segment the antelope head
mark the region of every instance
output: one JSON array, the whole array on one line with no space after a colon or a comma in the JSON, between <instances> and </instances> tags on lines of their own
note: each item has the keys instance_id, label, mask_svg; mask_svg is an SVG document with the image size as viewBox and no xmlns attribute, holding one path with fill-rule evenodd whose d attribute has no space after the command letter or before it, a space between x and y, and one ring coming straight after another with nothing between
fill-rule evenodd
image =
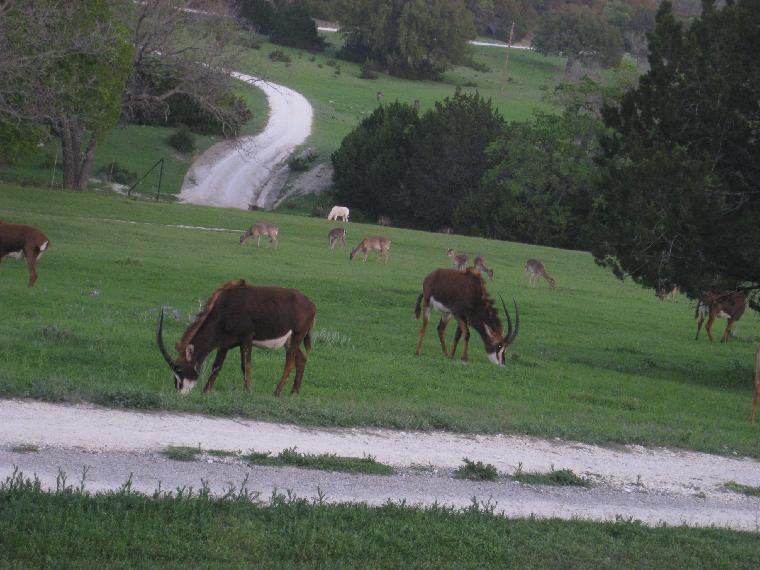
<instances>
[{"instance_id":1,"label":"antelope head","mask_svg":"<svg viewBox=\"0 0 760 570\"><path fill-rule=\"evenodd\" d=\"M181 352L176 360L172 360L164 344L162 334L162 329L164 314L162 309L159 319L157 329L157 342L159 350L169 366L175 378L175 387L180 393L185 394L191 391L196 385L199 374L199 365L194 357L194 348L193 344L188 344L185 350Z\"/></svg>"},{"instance_id":2,"label":"antelope head","mask_svg":"<svg viewBox=\"0 0 760 570\"><path fill-rule=\"evenodd\" d=\"M519 333L519 326L520 324L518 307L514 298L513 301L515 308L515 325L513 330L511 318L508 310L501 296L499 296L506 316L508 327L506 335L500 330L494 330L484 322L484 327L486 335L486 351L491 362L503 368L506 359L505 354L507 349L514 341Z\"/></svg>"}]
</instances>

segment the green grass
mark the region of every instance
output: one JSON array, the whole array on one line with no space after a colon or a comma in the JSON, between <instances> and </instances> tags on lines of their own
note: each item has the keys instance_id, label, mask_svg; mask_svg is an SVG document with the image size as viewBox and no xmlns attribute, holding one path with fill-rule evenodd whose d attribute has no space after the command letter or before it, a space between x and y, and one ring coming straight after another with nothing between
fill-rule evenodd
<instances>
[{"instance_id":1,"label":"green grass","mask_svg":"<svg viewBox=\"0 0 760 570\"><path fill-rule=\"evenodd\" d=\"M22 454L31 453L39 453L39 447L35 445L29 444L20 444L22 445L15 446L11 448L11 451L15 453L24 453Z\"/></svg>"},{"instance_id":2,"label":"green grass","mask_svg":"<svg viewBox=\"0 0 760 570\"><path fill-rule=\"evenodd\" d=\"M473 462L467 458L463 458L463 465L457 468L454 472L454 478L459 479L463 479L477 481L494 481L499 478L499 474L495 466L491 464L484 464L479 461Z\"/></svg>"},{"instance_id":3,"label":"green grass","mask_svg":"<svg viewBox=\"0 0 760 570\"><path fill-rule=\"evenodd\" d=\"M276 456L272 456L270 452L252 452L242 457L251 464L259 465L280 466L291 466L310 469L330 471L382 475L392 475L396 472L392 467L379 463L373 456L368 455L361 458L336 456L336 454L310 454L298 452L295 448L289 448L282 451Z\"/></svg>"},{"instance_id":4,"label":"green grass","mask_svg":"<svg viewBox=\"0 0 760 570\"><path fill-rule=\"evenodd\" d=\"M733 481L730 481L723 486L728 489L735 492L750 496L760 496L760 486L752 486L740 484Z\"/></svg>"},{"instance_id":5,"label":"green grass","mask_svg":"<svg viewBox=\"0 0 760 570\"><path fill-rule=\"evenodd\" d=\"M570 469L551 470L549 473L531 472L523 472L520 467L510 478L516 481L528 484L540 485L563 486L570 486L591 487L591 482L587 479L579 476Z\"/></svg>"},{"instance_id":6,"label":"green grass","mask_svg":"<svg viewBox=\"0 0 760 570\"><path fill-rule=\"evenodd\" d=\"M364 505L331 505L276 494L267 505L258 502L249 493L231 488L224 499L212 499L204 487L197 492L157 493L151 498L131 492L128 484L120 492L91 495L68 486L53 493L42 493L39 484L17 474L0 486L0 565L4 568L467 568L638 568L701 569L760 567L760 534L684 527L648 527L634 521L596 522L504 518L494 514L492 506L476 504L462 511L438 506L425 509L412 509L389 503L377 508Z\"/></svg>"},{"instance_id":7,"label":"green grass","mask_svg":"<svg viewBox=\"0 0 760 570\"><path fill-rule=\"evenodd\" d=\"M25 263L6 258L0 265L0 397L32 397L49 401L87 401L114 407L176 410L329 426L377 426L406 429L517 433L603 444L638 443L760 457L760 424L747 423L753 387L754 354L760 333L756 315L749 311L735 328L739 336L727 344L694 341L694 306L681 297L676 303L660 303L652 292L618 280L594 264L590 254L472 238L388 228L380 230L392 240L390 263L349 261L347 251L328 251L326 235L333 224L325 220L267 212L250 212L128 200L111 194L62 192L0 185L0 220L37 225L52 241L38 265L39 281L28 290ZM171 307L164 325L167 344L171 349L199 307L218 286L233 278L299 288L317 304L316 334L299 397L271 397L284 365L284 351L254 351L251 393L244 390L236 351L230 354L211 395L204 396L200 387L186 397L175 393L172 376L155 345L155 326L161 306ZM488 290L519 301L522 329L503 369L488 362L478 335L473 333L468 366L443 358L432 323L419 358L413 355L420 325L412 313L424 277L436 267L449 266L445 248L483 254L496 272ZM280 224L280 248L239 246L239 232L256 220ZM527 258L540 258L558 282L557 290L528 287L523 268ZM379 232L377 226L348 224L349 244ZM173 227L169 225L229 228L228 232Z\"/></svg>"},{"instance_id":8,"label":"green grass","mask_svg":"<svg viewBox=\"0 0 760 570\"><path fill-rule=\"evenodd\" d=\"M201 452L200 447L176 446L170 446L161 452L163 455L170 459L178 461L194 461Z\"/></svg>"}]
</instances>

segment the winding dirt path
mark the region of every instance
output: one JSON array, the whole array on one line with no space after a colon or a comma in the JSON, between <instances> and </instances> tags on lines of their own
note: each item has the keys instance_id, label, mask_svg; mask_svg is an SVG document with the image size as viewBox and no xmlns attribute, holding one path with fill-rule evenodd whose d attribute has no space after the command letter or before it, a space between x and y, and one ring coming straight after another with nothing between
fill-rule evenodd
<instances>
[{"instance_id":1,"label":"winding dirt path","mask_svg":"<svg viewBox=\"0 0 760 570\"><path fill-rule=\"evenodd\" d=\"M33 401L0 400L0 479L8 476L17 466L27 474L37 473L45 485L53 487L60 468L73 479L88 465L87 488L94 490L117 488L131 476L135 489L152 493L160 482L164 489L185 485L199 486L201 479L208 481L213 492L221 492L230 485L239 485L248 476L248 487L266 497L276 489L312 498L326 492L328 500L381 504L389 499L427 506L435 502L461 507L473 500L498 502L497 511L512 516L536 515L569 518L609 519L619 516L636 518L652 525L663 521L669 524L712 525L760 531L760 498L734 494L722 486L730 480L747 485L760 486L760 462L752 459L723 457L688 451L630 446L614 449L569 442L510 435L470 435L439 432L408 432L377 429L316 429L236 418L215 418L191 414L129 412L86 405L51 404ZM292 446L305 453L328 453L359 457L368 454L399 469L399 475L386 477L353 475L287 468L253 467L238 459L205 456L199 461L185 464L168 460L157 452L170 445L199 446L203 449L279 452ZM592 489L558 488L520 484L509 480L479 483L453 480L450 473L466 458L493 464L502 472L512 474L520 465L525 472L567 468L594 481ZM13 449L21 444L39 446L39 453L19 453Z\"/></svg>"},{"instance_id":2,"label":"winding dirt path","mask_svg":"<svg viewBox=\"0 0 760 570\"><path fill-rule=\"evenodd\" d=\"M311 133L313 110L306 98L292 89L264 81L252 76L235 72L232 76L263 90L267 97L270 109L270 116L264 131L255 136L242 137L233 141L224 141L213 146L196 159L186 175L178 198L182 201L195 204L246 209L253 205L269 209L277 198L273 191L274 186L268 183L275 176L295 147L303 143Z\"/></svg>"}]
</instances>

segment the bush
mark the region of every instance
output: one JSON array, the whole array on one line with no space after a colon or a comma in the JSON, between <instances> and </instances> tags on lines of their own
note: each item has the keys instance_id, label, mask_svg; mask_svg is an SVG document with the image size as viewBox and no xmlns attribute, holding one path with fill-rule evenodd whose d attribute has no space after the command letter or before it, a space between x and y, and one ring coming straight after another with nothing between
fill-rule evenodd
<instances>
[{"instance_id":1,"label":"bush","mask_svg":"<svg viewBox=\"0 0 760 570\"><path fill-rule=\"evenodd\" d=\"M374 80L378 78L378 74L374 71L372 63L367 59L365 59L364 63L361 64L360 69L360 73L359 78L364 79L370 80Z\"/></svg>"},{"instance_id":2,"label":"bush","mask_svg":"<svg viewBox=\"0 0 760 570\"><path fill-rule=\"evenodd\" d=\"M284 52L282 50L276 49L269 54L269 59L275 62L291 63L292 59Z\"/></svg>"},{"instance_id":3,"label":"bush","mask_svg":"<svg viewBox=\"0 0 760 570\"><path fill-rule=\"evenodd\" d=\"M310 148L308 148L296 155L293 155L288 158L287 163L290 169L294 171L306 171L318 155Z\"/></svg>"},{"instance_id":4,"label":"bush","mask_svg":"<svg viewBox=\"0 0 760 570\"><path fill-rule=\"evenodd\" d=\"M496 467L491 464L484 464L480 461L472 461L467 458L463 459L464 464L454 471L454 478L459 479L463 479L477 481L494 481L498 479L499 475Z\"/></svg>"},{"instance_id":5,"label":"bush","mask_svg":"<svg viewBox=\"0 0 760 570\"><path fill-rule=\"evenodd\" d=\"M275 12L270 33L270 42L313 51L323 51L325 47L324 39L319 35L316 26L305 5L299 2L279 7Z\"/></svg>"},{"instance_id":6,"label":"bush","mask_svg":"<svg viewBox=\"0 0 760 570\"><path fill-rule=\"evenodd\" d=\"M114 161L114 162L105 165L98 170L96 174L105 178L109 181L119 183L117 184L129 185L133 183L137 180L137 173L128 170L118 163Z\"/></svg>"},{"instance_id":7,"label":"bush","mask_svg":"<svg viewBox=\"0 0 760 570\"><path fill-rule=\"evenodd\" d=\"M166 142L176 150L183 153L190 153L194 151L196 146L195 137L188 127L183 125L167 138Z\"/></svg>"}]
</instances>

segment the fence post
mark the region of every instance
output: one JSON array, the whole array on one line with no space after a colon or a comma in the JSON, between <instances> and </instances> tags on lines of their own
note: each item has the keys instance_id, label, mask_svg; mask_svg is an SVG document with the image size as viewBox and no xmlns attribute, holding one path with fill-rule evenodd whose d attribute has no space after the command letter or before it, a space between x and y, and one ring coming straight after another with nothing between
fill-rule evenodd
<instances>
[{"instance_id":1,"label":"fence post","mask_svg":"<svg viewBox=\"0 0 760 570\"><path fill-rule=\"evenodd\" d=\"M160 197L160 192L162 181L164 166L164 158L162 157L160 161L160 167L158 184L156 198L156 202L158 202Z\"/></svg>"}]
</instances>

